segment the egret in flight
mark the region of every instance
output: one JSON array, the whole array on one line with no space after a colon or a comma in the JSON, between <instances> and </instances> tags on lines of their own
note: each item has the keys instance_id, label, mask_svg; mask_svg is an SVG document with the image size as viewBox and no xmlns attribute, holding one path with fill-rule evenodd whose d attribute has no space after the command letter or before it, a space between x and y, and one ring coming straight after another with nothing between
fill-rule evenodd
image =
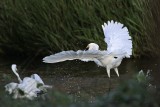
<instances>
[{"instance_id":1,"label":"egret in flight","mask_svg":"<svg viewBox=\"0 0 160 107\"><path fill-rule=\"evenodd\" d=\"M64 61L69 60L73 60L78 59L84 61L93 61L99 66L105 67L109 78L110 78L110 70L113 69L114 69L118 77L119 77L118 67L121 63L122 59L126 57L126 58L130 58L130 57L132 54L132 42L131 37L129 34L127 27L126 27L122 24L118 22L114 22L113 20L111 21L109 21L103 25L102 24L102 28L104 33L104 40L107 44L107 50L99 50L99 46L95 43L91 43L87 45L88 50L81 50L75 51L71 50L67 51L63 51L43 58L43 62L48 63L55 63Z\"/></svg>"}]
</instances>

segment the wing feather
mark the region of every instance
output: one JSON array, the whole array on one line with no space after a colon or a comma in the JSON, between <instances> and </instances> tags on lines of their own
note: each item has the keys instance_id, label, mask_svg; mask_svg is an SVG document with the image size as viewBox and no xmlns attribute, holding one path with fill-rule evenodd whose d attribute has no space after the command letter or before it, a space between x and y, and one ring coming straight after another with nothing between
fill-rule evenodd
<instances>
[{"instance_id":1,"label":"wing feather","mask_svg":"<svg viewBox=\"0 0 160 107\"><path fill-rule=\"evenodd\" d=\"M104 55L106 55L106 51L92 50L85 51L81 50L75 51L69 50L71 51L64 51L48 56L44 58L43 57L43 62L48 63L55 63L64 61L69 60L73 60L78 59L84 61L93 61L93 59L101 57Z\"/></svg>"},{"instance_id":2,"label":"wing feather","mask_svg":"<svg viewBox=\"0 0 160 107\"><path fill-rule=\"evenodd\" d=\"M107 44L107 49L108 53L113 53L120 54L125 53L124 57L125 56L126 57L130 57L131 54L132 56L132 45L131 36L130 38L129 33L127 27L124 27L124 25L118 22L114 22L112 19L112 21L108 21L108 23L104 23L104 25L102 25L102 27L105 37L104 39Z\"/></svg>"}]
</instances>

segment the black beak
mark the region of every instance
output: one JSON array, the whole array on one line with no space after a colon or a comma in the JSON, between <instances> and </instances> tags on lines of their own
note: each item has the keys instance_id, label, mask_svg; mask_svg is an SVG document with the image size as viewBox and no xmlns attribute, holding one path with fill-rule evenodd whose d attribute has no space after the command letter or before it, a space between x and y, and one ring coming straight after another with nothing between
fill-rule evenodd
<instances>
[{"instance_id":1,"label":"black beak","mask_svg":"<svg viewBox=\"0 0 160 107\"><path fill-rule=\"evenodd\" d=\"M116 59L119 57L114 57Z\"/></svg>"},{"instance_id":2,"label":"black beak","mask_svg":"<svg viewBox=\"0 0 160 107\"><path fill-rule=\"evenodd\" d=\"M89 48L88 45L85 49L86 52Z\"/></svg>"}]
</instances>

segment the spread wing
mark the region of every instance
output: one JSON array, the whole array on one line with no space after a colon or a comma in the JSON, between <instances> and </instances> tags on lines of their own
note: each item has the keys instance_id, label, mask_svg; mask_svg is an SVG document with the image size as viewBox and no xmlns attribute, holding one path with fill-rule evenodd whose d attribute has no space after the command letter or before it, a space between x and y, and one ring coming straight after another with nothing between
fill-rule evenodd
<instances>
[{"instance_id":1,"label":"spread wing","mask_svg":"<svg viewBox=\"0 0 160 107\"><path fill-rule=\"evenodd\" d=\"M104 25L102 25L102 27L105 37L104 39L107 44L107 49L108 53L124 54L125 57L130 57L131 54L132 56L132 45L131 36L130 38L129 33L127 27L124 27L124 25L120 23L116 22L115 23L112 19L112 21L108 21L108 23L104 23Z\"/></svg>"},{"instance_id":2,"label":"spread wing","mask_svg":"<svg viewBox=\"0 0 160 107\"><path fill-rule=\"evenodd\" d=\"M44 86L44 82L43 81L38 74L33 74L32 73L31 78L35 80L39 83L43 84Z\"/></svg>"},{"instance_id":3,"label":"spread wing","mask_svg":"<svg viewBox=\"0 0 160 107\"><path fill-rule=\"evenodd\" d=\"M71 51L64 51L48 56L44 58L43 57L43 62L48 63L55 63L64 61L69 60L73 60L78 59L84 61L94 61L95 58L99 58L103 56L104 55L106 55L106 51L92 50L85 51L81 50L75 51L69 50Z\"/></svg>"}]
</instances>

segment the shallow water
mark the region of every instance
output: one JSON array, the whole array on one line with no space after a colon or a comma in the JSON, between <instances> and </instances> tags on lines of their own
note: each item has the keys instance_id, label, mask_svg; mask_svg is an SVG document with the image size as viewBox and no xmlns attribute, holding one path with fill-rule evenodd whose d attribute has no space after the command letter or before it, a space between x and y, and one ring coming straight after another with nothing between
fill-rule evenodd
<instances>
[{"instance_id":1,"label":"shallow water","mask_svg":"<svg viewBox=\"0 0 160 107\"><path fill-rule=\"evenodd\" d=\"M75 96L78 98L84 98L91 99L88 101L93 101L95 98L95 96L100 96L106 94L111 90L118 86L120 82L125 81L129 79L135 75L138 71L143 70L146 72L148 71L146 70L150 70L152 75L154 79L153 84L154 84L158 87L160 87L160 77L159 79L160 71L160 63L159 59L124 59L121 64L119 68L120 77L118 78L115 72L111 70L111 84L109 84L109 79L106 72L105 68L101 67L99 67L95 64L92 62L87 62L89 63L78 61L79 60L73 61L67 61L55 64L45 64L40 61L42 60L35 60L29 61L27 60L1 59L0 66L0 75L2 75L2 80L1 78L0 84L5 84L9 81L6 82L5 78L10 78L10 81L18 82L16 77L11 70L10 67L13 63L17 64L19 72L21 78L28 76L29 76L34 73L35 73L39 74L45 83L53 86L53 91L56 90Z\"/></svg>"}]
</instances>

